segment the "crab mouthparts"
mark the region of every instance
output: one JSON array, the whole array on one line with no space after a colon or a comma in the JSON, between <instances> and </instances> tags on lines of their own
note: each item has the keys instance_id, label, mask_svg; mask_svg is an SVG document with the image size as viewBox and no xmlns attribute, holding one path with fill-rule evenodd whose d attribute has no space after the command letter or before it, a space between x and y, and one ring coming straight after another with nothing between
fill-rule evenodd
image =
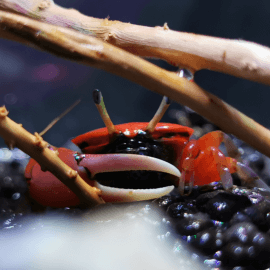
<instances>
[{"instance_id":1,"label":"crab mouthparts","mask_svg":"<svg viewBox=\"0 0 270 270\"><path fill-rule=\"evenodd\" d=\"M148 200L157 198L167 194L173 190L175 185L177 186L181 175L180 171L173 165L163 160L157 158L134 154L104 154L96 155L86 154L84 155L77 155L75 158L80 166L82 166L90 172L92 179L96 174L98 182L96 182L96 187L102 190L102 196L105 201L120 201L124 202L135 201ZM132 183L129 189L129 177L125 177L129 174L137 174L138 182L142 182L140 178L145 178L146 182L150 179L146 179L151 177L150 185L145 189L143 184L141 189L139 183L134 187ZM164 178L164 176L169 179L169 183L161 180L163 187L158 186L154 181L159 181L159 178ZM109 186L113 183L123 183L115 187ZM122 181L119 181L118 177L122 177ZM153 183L153 187L152 189L151 183Z\"/></svg>"}]
</instances>

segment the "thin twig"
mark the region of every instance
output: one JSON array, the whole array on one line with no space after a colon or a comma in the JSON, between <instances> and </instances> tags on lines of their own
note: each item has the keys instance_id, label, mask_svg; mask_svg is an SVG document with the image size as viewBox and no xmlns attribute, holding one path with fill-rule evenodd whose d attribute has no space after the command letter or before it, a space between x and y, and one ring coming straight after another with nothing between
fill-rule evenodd
<instances>
[{"instance_id":1,"label":"thin twig","mask_svg":"<svg viewBox=\"0 0 270 270\"><path fill-rule=\"evenodd\" d=\"M46 128L39 133L40 136L42 136L49 130L61 119L75 107L79 104L81 100L78 100L74 103L62 113L52 121L49 124Z\"/></svg>"},{"instance_id":2,"label":"thin twig","mask_svg":"<svg viewBox=\"0 0 270 270\"><path fill-rule=\"evenodd\" d=\"M153 57L165 60L169 63L177 66L189 68L193 72L203 69L208 69L255 81L270 85L270 52L269 48L253 43L241 40L231 40L187 33L170 30L166 23L161 27L150 27L135 25L118 21L111 21L107 19L99 19L83 15L75 9L67 9L57 5L51 0L1 0L0 5L0 9L6 10L26 16L43 22L76 30L83 34L95 37L107 42L132 53L144 57Z\"/></svg>"},{"instance_id":3,"label":"thin twig","mask_svg":"<svg viewBox=\"0 0 270 270\"><path fill-rule=\"evenodd\" d=\"M76 194L82 202L88 206L92 206L104 203L103 199L98 195L101 195L101 191L96 188L90 186L81 178L77 172L73 170L67 165L57 156L56 152L48 149L48 143L46 142L36 133L33 135L24 129L21 124L17 124L8 117L8 113L5 107L0 107L0 135L5 141L7 145L11 148L17 147L29 155L36 160L44 171L48 170L53 174Z\"/></svg>"}]
</instances>

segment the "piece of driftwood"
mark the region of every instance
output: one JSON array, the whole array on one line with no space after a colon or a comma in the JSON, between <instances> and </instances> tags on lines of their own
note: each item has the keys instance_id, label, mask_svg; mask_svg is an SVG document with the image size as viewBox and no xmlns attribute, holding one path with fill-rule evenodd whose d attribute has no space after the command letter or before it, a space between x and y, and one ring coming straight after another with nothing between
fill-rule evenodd
<instances>
[{"instance_id":1,"label":"piece of driftwood","mask_svg":"<svg viewBox=\"0 0 270 270\"><path fill-rule=\"evenodd\" d=\"M23 15L36 20L54 25L76 30L84 34L98 38L141 57L152 57L165 60L173 65L188 68L194 72L203 69L210 69L261 83L270 84L270 52L269 48L253 43L242 40L232 40L205 36L171 30L166 23L160 27L150 27L135 25L118 21L112 21L107 19L100 19L84 15L73 9L67 9L55 4L52 0L1 0L0 5L0 9L6 10Z\"/></svg>"}]
</instances>

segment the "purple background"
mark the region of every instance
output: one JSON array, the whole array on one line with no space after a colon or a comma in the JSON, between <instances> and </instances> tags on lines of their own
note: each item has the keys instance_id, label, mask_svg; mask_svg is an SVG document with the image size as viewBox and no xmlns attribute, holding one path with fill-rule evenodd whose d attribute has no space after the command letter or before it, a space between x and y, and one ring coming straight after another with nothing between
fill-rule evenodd
<instances>
[{"instance_id":1,"label":"purple background","mask_svg":"<svg viewBox=\"0 0 270 270\"><path fill-rule=\"evenodd\" d=\"M42 131L54 118L60 114L77 99L81 98L82 102L50 131L43 138L55 146L61 146L70 138L96 128L103 127L103 124L92 100L92 92L96 87L102 91L108 112L115 124L138 121L149 121L154 114L161 100L160 96L124 79L93 68L77 64L14 42L0 39L0 105L5 104L13 120L22 124L30 133ZM100 18L105 18L109 15L110 19L150 26L162 26L166 21L171 29L233 39L243 39L270 46L270 29L269 18L270 2L266 0L256 1L239 0L219 1L183 0L150 1L102 0L86 1L56 0L55 2L63 7L74 8L87 15ZM196 74L196 82L207 90L217 95L249 116L264 125L270 128L270 121L268 114L269 87L226 75L208 71L201 71ZM167 69L173 69L169 65L161 61L153 62ZM171 108L181 108L179 104L173 104ZM0 138L0 147L5 146L4 142ZM164 116L163 121L168 121L168 116Z\"/></svg>"}]
</instances>

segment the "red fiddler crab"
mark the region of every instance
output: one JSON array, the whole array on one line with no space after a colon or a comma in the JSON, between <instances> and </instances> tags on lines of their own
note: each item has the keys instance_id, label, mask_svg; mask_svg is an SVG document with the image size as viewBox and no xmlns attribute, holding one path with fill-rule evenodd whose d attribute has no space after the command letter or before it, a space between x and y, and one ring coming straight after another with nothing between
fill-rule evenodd
<instances>
[{"instance_id":1,"label":"red fiddler crab","mask_svg":"<svg viewBox=\"0 0 270 270\"><path fill-rule=\"evenodd\" d=\"M211 132L196 140L192 139L193 129L176 124L164 123L159 123L171 102L168 98L164 97L159 108L151 121L147 123L140 122L123 124L114 126L106 110L100 90L95 90L93 94L94 100L106 127L94 130L74 138L72 142L81 149L82 153L63 148L58 148L59 156L68 166L77 171L80 175L89 185L99 188L102 192L101 196L105 202L124 202L154 199L167 194L176 187L182 195L190 193L194 185L200 186L220 181L225 189L229 190L233 184L231 173L238 173L241 179L248 181L257 179L257 175L248 167L241 162L241 156L229 136L220 131ZM55 207L66 207L79 205L79 198L67 187L53 175L49 172L43 172L39 164L31 158L25 170L25 176L29 184L29 195L41 205ZM225 156L219 148L221 143L225 144L229 157ZM49 147L52 151L57 150L53 147Z\"/></svg>"}]
</instances>

